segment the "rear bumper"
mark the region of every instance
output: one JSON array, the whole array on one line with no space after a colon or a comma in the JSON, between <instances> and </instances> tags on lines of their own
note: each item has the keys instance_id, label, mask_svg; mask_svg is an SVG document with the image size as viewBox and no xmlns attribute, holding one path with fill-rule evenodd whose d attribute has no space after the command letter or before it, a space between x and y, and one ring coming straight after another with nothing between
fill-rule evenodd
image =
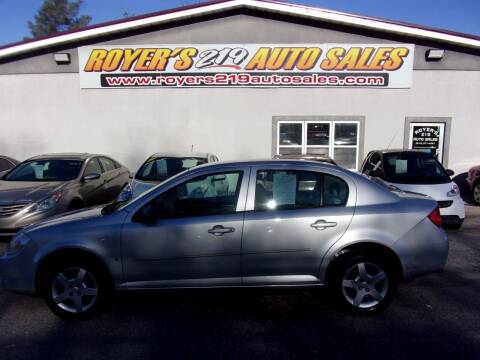
<instances>
[{"instance_id":1,"label":"rear bumper","mask_svg":"<svg viewBox=\"0 0 480 360\"><path fill-rule=\"evenodd\" d=\"M446 199L442 201L436 201L440 204L450 205L443 207L440 206L440 212L442 219L448 217L456 217L462 220L462 222L465 217L465 206L463 201L460 196L457 196L452 198Z\"/></svg>"},{"instance_id":2,"label":"rear bumper","mask_svg":"<svg viewBox=\"0 0 480 360\"><path fill-rule=\"evenodd\" d=\"M455 215L448 215L444 216L441 216L443 226L458 226L462 224L464 220L464 218L460 218L459 216Z\"/></svg>"},{"instance_id":3,"label":"rear bumper","mask_svg":"<svg viewBox=\"0 0 480 360\"><path fill-rule=\"evenodd\" d=\"M410 281L419 276L442 271L446 263L449 250L449 245L447 235L444 230L436 226L427 217L417 225L400 239L393 244L393 250L399 255L403 268L403 280L406 282Z\"/></svg>"}]
</instances>

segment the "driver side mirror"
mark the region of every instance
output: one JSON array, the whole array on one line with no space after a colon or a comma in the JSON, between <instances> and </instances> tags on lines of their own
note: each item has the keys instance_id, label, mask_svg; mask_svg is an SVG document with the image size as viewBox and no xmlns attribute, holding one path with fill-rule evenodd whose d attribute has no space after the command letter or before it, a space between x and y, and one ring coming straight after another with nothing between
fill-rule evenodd
<instances>
[{"instance_id":1,"label":"driver side mirror","mask_svg":"<svg viewBox=\"0 0 480 360\"><path fill-rule=\"evenodd\" d=\"M448 176L452 176L456 173L454 171L450 169L446 169L446 173Z\"/></svg>"},{"instance_id":2,"label":"driver side mirror","mask_svg":"<svg viewBox=\"0 0 480 360\"><path fill-rule=\"evenodd\" d=\"M381 178L382 176L382 171L379 169L376 169L372 170L367 174L372 177L376 177Z\"/></svg>"},{"instance_id":3,"label":"driver side mirror","mask_svg":"<svg viewBox=\"0 0 480 360\"><path fill-rule=\"evenodd\" d=\"M132 221L135 222L146 224L152 224L156 222L157 218L155 214L155 208L153 204L149 203L143 207L133 216Z\"/></svg>"},{"instance_id":4,"label":"driver side mirror","mask_svg":"<svg viewBox=\"0 0 480 360\"><path fill-rule=\"evenodd\" d=\"M86 182L99 179L101 175L97 173L91 173L84 175L81 180L82 182Z\"/></svg>"}]
</instances>

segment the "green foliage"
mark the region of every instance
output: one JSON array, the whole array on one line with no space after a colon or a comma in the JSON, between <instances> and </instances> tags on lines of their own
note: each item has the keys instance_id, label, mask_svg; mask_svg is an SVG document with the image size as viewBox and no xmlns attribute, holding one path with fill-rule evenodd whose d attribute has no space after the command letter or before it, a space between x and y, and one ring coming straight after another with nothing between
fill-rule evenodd
<instances>
[{"instance_id":1,"label":"green foliage","mask_svg":"<svg viewBox=\"0 0 480 360\"><path fill-rule=\"evenodd\" d=\"M38 37L73 29L76 29L87 25L91 20L91 16L85 15L79 15L80 6L81 6L84 0L77 0L73 1L65 0L44 0L44 2L34 17L34 22L29 21L28 26L33 37Z\"/></svg>"}]
</instances>

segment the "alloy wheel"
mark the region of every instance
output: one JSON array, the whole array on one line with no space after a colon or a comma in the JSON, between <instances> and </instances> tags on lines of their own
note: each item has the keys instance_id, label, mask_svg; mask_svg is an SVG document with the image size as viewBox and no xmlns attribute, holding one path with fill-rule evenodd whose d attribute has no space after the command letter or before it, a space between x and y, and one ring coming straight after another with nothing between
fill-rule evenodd
<instances>
[{"instance_id":1,"label":"alloy wheel","mask_svg":"<svg viewBox=\"0 0 480 360\"><path fill-rule=\"evenodd\" d=\"M95 277L89 272L83 268L79 267L72 267L61 271L55 277L52 284L51 292L52 298L55 304L62 309L67 312L75 314L79 314L84 312L91 308L96 303L98 292L98 286Z\"/></svg>"},{"instance_id":2,"label":"alloy wheel","mask_svg":"<svg viewBox=\"0 0 480 360\"><path fill-rule=\"evenodd\" d=\"M345 298L350 304L359 309L363 310L367 310L376 306L384 299L388 291L388 281L386 273L376 264L368 262L360 262L352 266L346 271L342 281L342 291Z\"/></svg>"}]
</instances>

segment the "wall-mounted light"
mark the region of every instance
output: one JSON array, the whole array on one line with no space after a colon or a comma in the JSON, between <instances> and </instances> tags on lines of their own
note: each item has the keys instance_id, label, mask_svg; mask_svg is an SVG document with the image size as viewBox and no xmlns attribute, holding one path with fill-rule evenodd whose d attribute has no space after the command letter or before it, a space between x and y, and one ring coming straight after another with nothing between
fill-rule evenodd
<instances>
[{"instance_id":1,"label":"wall-mounted light","mask_svg":"<svg viewBox=\"0 0 480 360\"><path fill-rule=\"evenodd\" d=\"M425 55L426 61L440 61L444 56L445 50L441 49L430 49L426 51Z\"/></svg>"},{"instance_id":2,"label":"wall-mounted light","mask_svg":"<svg viewBox=\"0 0 480 360\"><path fill-rule=\"evenodd\" d=\"M55 53L54 55L54 59L57 64L60 65L70 64L71 60L70 59L70 54L68 53Z\"/></svg>"}]
</instances>

